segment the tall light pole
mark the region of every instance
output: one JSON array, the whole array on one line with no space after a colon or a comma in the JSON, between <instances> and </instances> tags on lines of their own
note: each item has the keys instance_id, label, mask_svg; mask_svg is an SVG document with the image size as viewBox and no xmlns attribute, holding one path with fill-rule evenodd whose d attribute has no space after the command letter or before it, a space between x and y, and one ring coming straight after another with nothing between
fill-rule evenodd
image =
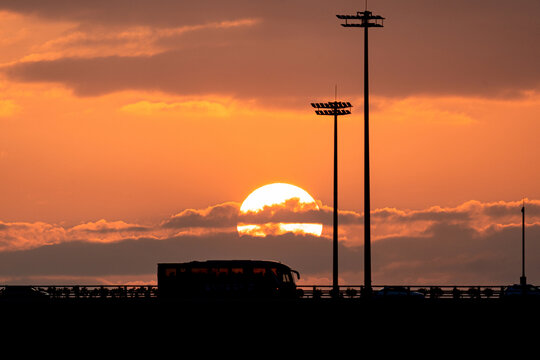
<instances>
[{"instance_id":1,"label":"tall light pole","mask_svg":"<svg viewBox=\"0 0 540 360\"><path fill-rule=\"evenodd\" d=\"M359 12L355 15L335 15L340 19L345 20L345 23L340 24L345 27L355 27L364 28L364 139L364 143L365 147L364 152L364 279L365 295L369 297L372 291L371 282L371 241L370 208L370 179L369 156L369 91L368 60L368 28L373 27L383 27L383 17L376 15L366 9L364 12ZM348 20L360 20L360 22L349 23Z\"/></svg>"},{"instance_id":2,"label":"tall light pole","mask_svg":"<svg viewBox=\"0 0 540 360\"><path fill-rule=\"evenodd\" d=\"M333 286L332 293L333 297L339 297L338 272L338 185L337 181L338 175L338 163L337 159L338 155L337 147L338 141L338 116L351 114L351 111L349 110L352 106L350 102L332 101L334 102L318 103L312 103L311 105L316 108L315 113L318 115L334 116L334 168L333 191Z\"/></svg>"}]
</instances>

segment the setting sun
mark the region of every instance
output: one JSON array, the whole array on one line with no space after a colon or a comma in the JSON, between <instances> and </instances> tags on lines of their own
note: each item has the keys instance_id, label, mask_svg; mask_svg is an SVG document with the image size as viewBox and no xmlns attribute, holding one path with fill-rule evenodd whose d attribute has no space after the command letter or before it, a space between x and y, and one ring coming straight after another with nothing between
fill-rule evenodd
<instances>
[{"instance_id":1,"label":"setting sun","mask_svg":"<svg viewBox=\"0 0 540 360\"><path fill-rule=\"evenodd\" d=\"M303 213L311 211L318 211L319 207L311 195L299 187L293 185L282 183L273 183L261 187L252 192L244 201L240 208L240 217L252 215L248 220L253 220L262 219L258 223L239 221L237 228L239 235L263 236L274 234L282 234L286 232L301 233L310 234L320 236L322 232L322 224L318 223L302 222L287 222L288 215ZM273 218L281 216L283 221Z\"/></svg>"}]
</instances>

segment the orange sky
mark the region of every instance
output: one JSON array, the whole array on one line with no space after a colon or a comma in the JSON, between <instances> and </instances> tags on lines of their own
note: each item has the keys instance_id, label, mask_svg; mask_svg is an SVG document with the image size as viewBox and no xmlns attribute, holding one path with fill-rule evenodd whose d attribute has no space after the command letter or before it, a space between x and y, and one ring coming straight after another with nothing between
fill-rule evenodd
<instances>
[{"instance_id":1,"label":"orange sky","mask_svg":"<svg viewBox=\"0 0 540 360\"><path fill-rule=\"evenodd\" d=\"M0 256L7 265L0 269L0 280L101 277L115 280L152 279L155 264L166 251L157 249L147 265L124 272L99 266L101 254L89 259L88 269L48 268L29 273L20 270L25 257L45 246L80 243L124 245L128 241L162 239L162 245L187 233L165 231L163 225L188 210L206 215L228 203L233 212L247 195L260 186L275 182L291 183L307 190L328 212L332 202L332 119L315 115L309 102L333 100L336 84L339 98L354 104L352 116L339 118L339 207L356 220L344 224L341 232L344 243L361 261L363 194L363 39L360 29L342 29L334 14L362 11L363 1L220 2L209 0L191 4L175 1L52 1L22 0L0 2ZM473 239L499 238L503 231L518 231L520 199L527 198L531 206L531 234L536 230L539 171L540 94L538 2L522 0L511 4L501 1L452 2L373 0L368 3L374 12L387 18L384 29L375 29L370 34L372 189L372 209L384 214L384 209L411 214L467 213L466 225L447 218L408 225L391 216L393 223L374 224L373 237L405 243L413 238L437 238L439 249L446 249L452 231L440 235L433 226L460 226ZM389 257L398 246L374 256L374 283L410 281L508 281L517 276L510 264L505 274L494 274L482 251L475 252L474 275L457 266L464 256L458 253L445 271L429 267L429 261L404 255L402 260ZM256 239L252 253L234 252L240 241L233 236L228 252L206 251L216 233L231 229L236 216L227 214L217 231L197 231L200 244L177 248L179 262L193 257L271 256L290 262L313 279L328 279L330 250L323 256L327 237L313 240L322 247L319 264L307 264L305 257L288 258L279 238L271 252ZM502 219L486 213L478 226L478 209L492 209L494 203L516 208ZM344 261L343 281L354 282L361 278L362 268ZM532 267L530 271L540 281L540 270ZM492 225L494 233L484 231Z\"/></svg>"}]
</instances>

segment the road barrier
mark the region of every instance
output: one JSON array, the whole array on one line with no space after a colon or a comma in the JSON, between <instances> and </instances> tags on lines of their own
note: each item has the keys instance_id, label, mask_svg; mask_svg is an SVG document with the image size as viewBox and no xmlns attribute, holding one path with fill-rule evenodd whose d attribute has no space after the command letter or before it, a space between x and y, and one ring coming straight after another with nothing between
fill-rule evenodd
<instances>
[{"instance_id":1,"label":"road barrier","mask_svg":"<svg viewBox=\"0 0 540 360\"><path fill-rule=\"evenodd\" d=\"M0 297L18 296L23 297L47 297L53 299L141 299L158 297L158 285L54 285L18 286L0 285ZM444 286L433 285L429 286L378 285L372 287L372 297L410 297L430 299L482 299L499 298L504 296L507 286L485 286L473 285L469 286L459 285L452 286L448 285ZM364 285L345 285L339 286L339 294L333 294L333 285L297 285L301 298L310 299L340 298L349 299L362 298L366 294Z\"/></svg>"}]
</instances>

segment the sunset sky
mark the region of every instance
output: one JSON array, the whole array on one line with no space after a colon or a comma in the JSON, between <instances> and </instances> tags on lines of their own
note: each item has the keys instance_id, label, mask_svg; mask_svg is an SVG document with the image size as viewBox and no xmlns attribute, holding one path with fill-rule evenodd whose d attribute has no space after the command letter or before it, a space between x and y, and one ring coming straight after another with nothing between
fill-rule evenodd
<instances>
[{"instance_id":1,"label":"sunset sky","mask_svg":"<svg viewBox=\"0 0 540 360\"><path fill-rule=\"evenodd\" d=\"M304 284L331 284L332 262L333 118L315 114L309 103L334 100L336 86L338 99L353 103L352 114L339 119L340 282L362 285L363 275L363 29L341 27L336 15L364 11L364 0L221 1L135 0L2 0L0 6L0 283L46 284L79 283L156 283L156 263L223 258L261 258L281 261L300 271ZM527 221L527 278L540 285L540 1L534 0L498 1L369 0L369 10L386 18L384 28L370 30L370 115L373 284L505 284L518 282L521 274L521 206L525 198ZM314 197L319 210L299 211L294 201L276 207L270 215L315 220L324 226L322 236L275 232L266 237L237 235L242 200L259 187L276 182L296 185Z\"/></svg>"}]
</instances>

